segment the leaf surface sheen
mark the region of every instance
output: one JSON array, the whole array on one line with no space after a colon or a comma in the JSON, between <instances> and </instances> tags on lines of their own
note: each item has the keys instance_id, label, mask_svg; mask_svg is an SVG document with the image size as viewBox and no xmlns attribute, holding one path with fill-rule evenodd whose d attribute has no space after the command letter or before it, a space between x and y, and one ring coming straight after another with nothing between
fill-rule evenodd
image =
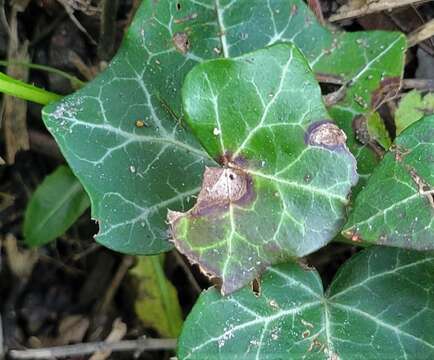
<instances>
[{"instance_id":1,"label":"leaf surface sheen","mask_svg":"<svg viewBox=\"0 0 434 360\"><path fill-rule=\"evenodd\" d=\"M418 252L382 247L372 247L353 257L340 270L324 295L320 277L316 271L303 269L300 265L292 263L275 266L268 269L261 280L261 291L258 297L247 287L228 296L221 296L215 288L209 289L202 294L186 321L178 345L178 358L182 360L205 359L322 359L358 360L367 359L431 359L434 355L434 335L431 330L434 319L434 254L430 252Z\"/></svg>"},{"instance_id":2,"label":"leaf surface sheen","mask_svg":"<svg viewBox=\"0 0 434 360\"><path fill-rule=\"evenodd\" d=\"M55 138L72 169L83 184L91 199L93 217L99 221L100 231L96 238L101 243L117 251L138 254L152 254L168 250L171 246L167 240L165 219L167 207L184 211L192 206L192 197L199 192L201 175L205 166L214 164L191 135L183 129L180 90L185 75L196 64L215 57L234 57L279 42L292 41L300 47L315 71L335 75L348 84L347 95L332 111L332 116L349 136L349 146L360 162L362 175L368 175L377 161L369 149L355 142L351 123L353 116L370 109L356 104L355 97L363 104L370 104L372 90L380 86L381 77L401 77L405 39L401 34L384 32L354 33L333 32L320 26L314 16L301 0L234 0L143 1L120 50L106 71L80 91L44 109L44 121Z\"/></svg>"},{"instance_id":3,"label":"leaf surface sheen","mask_svg":"<svg viewBox=\"0 0 434 360\"><path fill-rule=\"evenodd\" d=\"M429 116L415 123L404 130L396 139L393 145L356 199L354 208L344 229L343 234L355 241L423 250L434 249L434 116Z\"/></svg>"},{"instance_id":4,"label":"leaf surface sheen","mask_svg":"<svg viewBox=\"0 0 434 360\"><path fill-rule=\"evenodd\" d=\"M356 164L354 158L345 145L346 135L331 121L323 103L320 89L303 55L294 45L279 44L233 59L212 60L195 67L186 78L183 90L183 98L186 120L193 132L211 156L220 162L223 168L206 168L204 183L195 207L187 213L170 212L169 217L174 243L178 249L212 275L221 278L223 294L240 288L259 275L268 265L308 254L323 246L337 234L344 221L348 194L357 181Z\"/></svg>"}]
</instances>

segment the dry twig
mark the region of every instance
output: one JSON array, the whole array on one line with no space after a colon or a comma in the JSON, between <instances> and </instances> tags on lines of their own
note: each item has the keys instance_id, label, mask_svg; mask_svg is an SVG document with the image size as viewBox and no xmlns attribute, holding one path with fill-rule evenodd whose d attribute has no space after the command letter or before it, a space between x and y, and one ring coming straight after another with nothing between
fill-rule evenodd
<instances>
[{"instance_id":1,"label":"dry twig","mask_svg":"<svg viewBox=\"0 0 434 360\"><path fill-rule=\"evenodd\" d=\"M323 25L326 23L324 18L320 2L319 0L309 0L307 1L309 6L316 16L319 22Z\"/></svg>"},{"instance_id":2,"label":"dry twig","mask_svg":"<svg viewBox=\"0 0 434 360\"><path fill-rule=\"evenodd\" d=\"M126 275L129 269L134 263L134 256L124 256L120 265L109 287L103 297L102 301L98 307L97 314L99 315L105 313L110 305L122 281Z\"/></svg>"},{"instance_id":3,"label":"dry twig","mask_svg":"<svg viewBox=\"0 0 434 360\"><path fill-rule=\"evenodd\" d=\"M414 4L418 4L431 1L433 0L377 0L375 1L369 0L361 2L359 1L354 1L347 5L342 6L335 15L332 15L329 19L330 22L332 22L354 18L364 16L373 13L384 11L390 11L396 8ZM356 4L352 7L351 4Z\"/></svg>"},{"instance_id":4,"label":"dry twig","mask_svg":"<svg viewBox=\"0 0 434 360\"><path fill-rule=\"evenodd\" d=\"M402 84L402 88L405 89L416 89L424 91L434 91L434 79L404 79Z\"/></svg>"},{"instance_id":5,"label":"dry twig","mask_svg":"<svg viewBox=\"0 0 434 360\"><path fill-rule=\"evenodd\" d=\"M417 44L428 39L433 36L434 36L434 19L433 19L428 22L408 35L408 43L409 47L415 46Z\"/></svg>"},{"instance_id":6,"label":"dry twig","mask_svg":"<svg viewBox=\"0 0 434 360\"><path fill-rule=\"evenodd\" d=\"M76 7L71 5L72 4L76 4L76 2L72 1L73 2L66 0L57 0L64 8L71 20L83 34L87 35L86 36L93 45L97 45L97 43L96 42L84 27L79 21L74 14L74 11L78 9Z\"/></svg>"},{"instance_id":7,"label":"dry twig","mask_svg":"<svg viewBox=\"0 0 434 360\"><path fill-rule=\"evenodd\" d=\"M112 343L102 342L86 343L56 347L36 349L20 350L11 350L8 355L12 359L49 359L82 356L92 354L98 351L125 352L134 352L141 353L145 351L172 350L176 347L176 339L153 339L141 338L143 339L121 341Z\"/></svg>"},{"instance_id":8,"label":"dry twig","mask_svg":"<svg viewBox=\"0 0 434 360\"><path fill-rule=\"evenodd\" d=\"M16 154L20 151L30 149L27 125L27 102L23 100L10 96L4 96L3 104L0 115L3 119L3 128L5 141L6 155L6 161L10 164L14 163ZM9 31L8 60L28 61L28 41L20 42L18 36L18 24L17 15L21 8L15 5L12 7L9 24ZM14 65L8 65L6 72L8 75L16 79L27 81L28 75L28 69L19 67Z\"/></svg>"}]
</instances>

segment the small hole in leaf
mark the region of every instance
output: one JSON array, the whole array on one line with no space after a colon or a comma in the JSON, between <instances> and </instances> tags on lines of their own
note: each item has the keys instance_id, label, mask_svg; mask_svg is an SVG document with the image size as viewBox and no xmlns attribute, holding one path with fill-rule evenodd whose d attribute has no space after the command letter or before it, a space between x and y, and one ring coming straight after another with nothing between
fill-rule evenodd
<instances>
[{"instance_id":1,"label":"small hole in leaf","mask_svg":"<svg viewBox=\"0 0 434 360\"><path fill-rule=\"evenodd\" d=\"M181 9L181 5L178 1L176 4L176 7L179 12Z\"/></svg>"},{"instance_id":2,"label":"small hole in leaf","mask_svg":"<svg viewBox=\"0 0 434 360\"><path fill-rule=\"evenodd\" d=\"M261 295L261 287L260 283L258 279L254 279L252 282L252 290L255 296L258 297Z\"/></svg>"}]
</instances>

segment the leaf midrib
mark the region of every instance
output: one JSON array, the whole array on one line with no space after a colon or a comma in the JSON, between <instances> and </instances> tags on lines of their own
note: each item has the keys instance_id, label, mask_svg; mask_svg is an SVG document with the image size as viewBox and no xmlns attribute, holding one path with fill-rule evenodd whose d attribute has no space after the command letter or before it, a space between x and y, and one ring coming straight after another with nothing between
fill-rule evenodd
<instances>
[{"instance_id":1,"label":"leaf midrib","mask_svg":"<svg viewBox=\"0 0 434 360\"><path fill-rule=\"evenodd\" d=\"M224 23L224 19L223 15L224 9L223 10L220 4L220 0L215 0L215 5L217 17L217 22L220 32L219 30L220 43L221 41L223 55L225 58L229 58L229 48L227 42L226 33L226 29Z\"/></svg>"},{"instance_id":2,"label":"leaf midrib","mask_svg":"<svg viewBox=\"0 0 434 360\"><path fill-rule=\"evenodd\" d=\"M126 139L135 141L140 142L152 142L167 143L174 146L178 147L188 152L193 153L201 157L209 160L210 159L209 155L205 152L191 146L183 142L167 137L156 137L131 133L112 126L108 124L100 124L90 123L79 120L75 118L67 117L63 116L62 119L70 122L79 126L87 127L106 130L111 133L118 135Z\"/></svg>"}]
</instances>

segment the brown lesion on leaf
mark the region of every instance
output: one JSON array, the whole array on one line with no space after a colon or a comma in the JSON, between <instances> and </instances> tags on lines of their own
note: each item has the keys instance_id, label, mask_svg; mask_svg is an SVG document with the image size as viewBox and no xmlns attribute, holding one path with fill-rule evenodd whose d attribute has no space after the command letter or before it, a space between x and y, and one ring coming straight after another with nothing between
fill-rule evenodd
<instances>
[{"instance_id":1,"label":"brown lesion on leaf","mask_svg":"<svg viewBox=\"0 0 434 360\"><path fill-rule=\"evenodd\" d=\"M395 160L400 163L404 160L405 156L411 153L411 150L405 148L399 145L395 145L395 144L391 146L390 151L392 153L395 155Z\"/></svg>"},{"instance_id":2,"label":"brown lesion on leaf","mask_svg":"<svg viewBox=\"0 0 434 360\"><path fill-rule=\"evenodd\" d=\"M373 92L371 102L371 107L374 111L377 109L383 104L395 98L399 93L402 85L402 81L401 77L387 77L381 81L379 87Z\"/></svg>"},{"instance_id":3,"label":"brown lesion on leaf","mask_svg":"<svg viewBox=\"0 0 434 360\"><path fill-rule=\"evenodd\" d=\"M256 297L260 297L261 293L261 285L260 280L259 278L255 278L252 282L251 284L251 288L253 293Z\"/></svg>"},{"instance_id":4,"label":"brown lesion on leaf","mask_svg":"<svg viewBox=\"0 0 434 360\"><path fill-rule=\"evenodd\" d=\"M344 132L336 125L332 122L327 120L322 120L312 124L308 129L305 136L305 142L310 145L324 147L333 150L339 147L346 147L346 136Z\"/></svg>"},{"instance_id":5,"label":"brown lesion on leaf","mask_svg":"<svg viewBox=\"0 0 434 360\"><path fill-rule=\"evenodd\" d=\"M415 169L409 166L405 166L412 179L415 183L418 188L419 193L427 199L432 209L434 209L434 189L417 173Z\"/></svg>"},{"instance_id":6,"label":"brown lesion on leaf","mask_svg":"<svg viewBox=\"0 0 434 360\"><path fill-rule=\"evenodd\" d=\"M255 194L253 187L253 182L251 176L239 169L227 168L214 168L206 167L202 187L195 205L187 214L192 217L197 217L219 213L227 211L231 204L242 206L253 201ZM169 214L169 223L173 224L181 217L186 214L172 211Z\"/></svg>"},{"instance_id":7,"label":"brown lesion on leaf","mask_svg":"<svg viewBox=\"0 0 434 360\"><path fill-rule=\"evenodd\" d=\"M432 209L434 209L434 188L424 179L419 175L415 168L407 164L403 164L405 169L408 173L417 187L419 193L427 199ZM411 150L399 145L393 145L390 151L395 157L395 161L398 163L403 163L406 156L410 154Z\"/></svg>"},{"instance_id":8,"label":"brown lesion on leaf","mask_svg":"<svg viewBox=\"0 0 434 360\"><path fill-rule=\"evenodd\" d=\"M190 48L191 45L188 36L189 35L185 32L178 32L173 35L172 41L176 49L176 50L183 54L186 54Z\"/></svg>"},{"instance_id":9,"label":"brown lesion on leaf","mask_svg":"<svg viewBox=\"0 0 434 360\"><path fill-rule=\"evenodd\" d=\"M170 226L171 240L179 251L186 255L189 260L192 264L198 264L202 272L211 279L219 279L222 293L230 293L238 288L233 288L227 283L228 279L221 279L221 275L219 269L211 264L200 260L200 256L192 249L185 245L183 239L178 237L177 231L180 220L186 218L194 222L196 219L204 217L212 218L221 216L229 212L231 206L243 207L252 203L256 199L256 194L252 177L244 170L248 167L247 161L241 157L234 159L230 154L226 154L221 160L222 168L205 167L204 177L201 189L194 207L187 212L183 213L169 210L168 215L168 222ZM259 269L260 274L264 269ZM268 264L263 264L264 268Z\"/></svg>"},{"instance_id":10,"label":"brown lesion on leaf","mask_svg":"<svg viewBox=\"0 0 434 360\"><path fill-rule=\"evenodd\" d=\"M335 124L331 120L324 119L315 122L311 124L305 133L305 144L313 146L322 147L333 151L344 152L348 155L353 164L352 182L353 186L358 182L359 177L357 173L357 162L349 150L346 144L347 137L345 133Z\"/></svg>"},{"instance_id":11,"label":"brown lesion on leaf","mask_svg":"<svg viewBox=\"0 0 434 360\"><path fill-rule=\"evenodd\" d=\"M324 351L325 347L325 345L318 340L318 337L314 337L307 350L308 353L312 352L316 352L321 353Z\"/></svg>"},{"instance_id":12,"label":"brown lesion on leaf","mask_svg":"<svg viewBox=\"0 0 434 360\"><path fill-rule=\"evenodd\" d=\"M192 13L182 18L176 19L174 20L175 24L180 24L197 19L198 15L197 13Z\"/></svg>"}]
</instances>

